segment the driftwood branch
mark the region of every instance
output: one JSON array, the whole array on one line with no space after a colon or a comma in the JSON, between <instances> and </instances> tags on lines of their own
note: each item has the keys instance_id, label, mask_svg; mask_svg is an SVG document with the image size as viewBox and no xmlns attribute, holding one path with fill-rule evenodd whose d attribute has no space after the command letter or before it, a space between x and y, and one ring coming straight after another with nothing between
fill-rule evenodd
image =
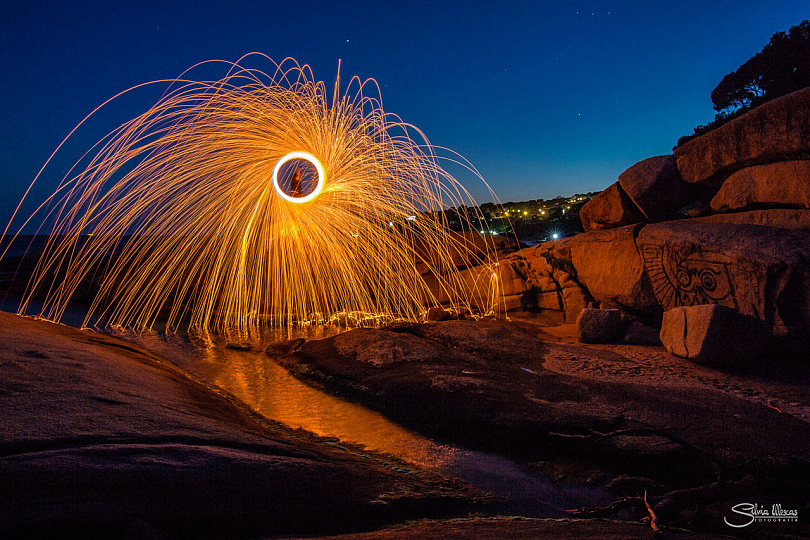
<instances>
[{"instance_id":1,"label":"driftwood branch","mask_svg":"<svg viewBox=\"0 0 810 540\"><path fill-rule=\"evenodd\" d=\"M647 499L647 492L645 489L643 500L646 508L650 516L650 525L653 530L656 534L660 534L661 530L658 525L658 519L656 513L650 505Z\"/></svg>"},{"instance_id":2,"label":"driftwood branch","mask_svg":"<svg viewBox=\"0 0 810 540\"><path fill-rule=\"evenodd\" d=\"M611 517L623 510L633 508L640 510L646 510L654 530L660 529L664 522L659 516L668 516L675 515L680 509L694 506L704 503L714 501L725 496L738 493L742 490L753 485L753 477L745 476L739 480L727 482L717 482L697 487L675 490L660 496L648 496L646 490L643 497L625 497L605 506L580 508L569 510L568 514L573 517L588 518L598 518Z\"/></svg>"}]
</instances>

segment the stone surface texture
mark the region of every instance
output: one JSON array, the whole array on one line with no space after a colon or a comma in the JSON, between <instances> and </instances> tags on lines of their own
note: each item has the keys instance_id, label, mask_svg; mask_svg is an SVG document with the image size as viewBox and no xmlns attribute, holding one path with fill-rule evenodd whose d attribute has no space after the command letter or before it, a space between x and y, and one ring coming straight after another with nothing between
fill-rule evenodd
<instances>
[{"instance_id":1,"label":"stone surface texture","mask_svg":"<svg viewBox=\"0 0 810 540\"><path fill-rule=\"evenodd\" d=\"M764 322L756 318L740 314L736 310L715 304L705 304L671 309L664 313L660 338L668 352L709 365L725 367L746 364L758 358L769 344L769 332Z\"/></svg>"},{"instance_id":2,"label":"stone surface texture","mask_svg":"<svg viewBox=\"0 0 810 540\"><path fill-rule=\"evenodd\" d=\"M735 211L755 207L810 208L810 160L803 161L787 161L749 167L739 170L726 179L717 193L711 201L711 208L717 212Z\"/></svg>"}]
</instances>

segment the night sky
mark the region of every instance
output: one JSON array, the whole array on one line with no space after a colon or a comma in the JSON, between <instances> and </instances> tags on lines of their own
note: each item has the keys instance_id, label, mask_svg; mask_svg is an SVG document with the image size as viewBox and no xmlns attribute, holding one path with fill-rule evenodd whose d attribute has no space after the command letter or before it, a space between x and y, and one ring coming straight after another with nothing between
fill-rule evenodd
<instances>
[{"instance_id":1,"label":"night sky","mask_svg":"<svg viewBox=\"0 0 810 540\"><path fill-rule=\"evenodd\" d=\"M772 34L810 18L808 0L664 2L515 2L509 8L492 2L238 2L239 8L202 0L191 3L170 1L133 3L127 7L110 7L107 2L7 3L0 21L0 50L3 72L0 93L4 125L0 137L0 221L5 223L24 190L55 146L90 110L119 91L143 81L174 77L191 64L208 59L235 60L245 53L258 50L277 60L290 56L311 65L317 78L331 83L342 58L342 76L374 77L381 85L385 109L420 127L434 144L451 147L473 162L503 201L551 197L604 189L628 166L645 157L670 152L677 139L713 117L709 93L721 78L762 48ZM100 136L153 103L157 96L145 93L121 103L86 129L33 194L41 200L64 174L69 159L75 160Z\"/></svg>"}]
</instances>

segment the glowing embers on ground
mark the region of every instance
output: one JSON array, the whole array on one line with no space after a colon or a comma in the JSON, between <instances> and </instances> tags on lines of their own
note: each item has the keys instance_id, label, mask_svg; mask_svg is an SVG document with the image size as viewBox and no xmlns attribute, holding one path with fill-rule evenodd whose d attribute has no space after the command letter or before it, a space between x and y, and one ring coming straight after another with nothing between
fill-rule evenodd
<instances>
[{"instance_id":1,"label":"glowing embers on ground","mask_svg":"<svg viewBox=\"0 0 810 540\"><path fill-rule=\"evenodd\" d=\"M337 313L364 313L376 318L417 319L427 306L441 304L487 312L497 300L494 248L488 237L475 241L449 230L447 208L456 207L462 230L469 231L474 201L466 189L439 164L443 158L462 166L483 183L475 168L459 156L431 145L418 130L382 110L377 83L353 78L342 94L338 79L330 96L308 67L289 59L277 64L264 55L252 54L235 63L208 62L203 66L226 65L227 73L219 80L193 80L194 67L174 80L146 84L169 84L165 93L149 110L114 129L77 162L30 220L38 218L51 236L27 288L20 312L42 300L42 316L57 321L78 293L89 297L88 321L135 328L152 327L159 318L169 325L215 328L332 320ZM256 61L272 66L272 75L244 65ZM459 262L480 272L459 272Z\"/></svg>"}]
</instances>

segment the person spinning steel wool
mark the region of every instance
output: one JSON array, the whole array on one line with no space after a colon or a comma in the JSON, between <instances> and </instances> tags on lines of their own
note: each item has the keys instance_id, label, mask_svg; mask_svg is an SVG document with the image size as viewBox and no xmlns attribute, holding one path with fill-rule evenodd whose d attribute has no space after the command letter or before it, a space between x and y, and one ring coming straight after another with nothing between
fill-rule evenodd
<instances>
[{"instance_id":1,"label":"person spinning steel wool","mask_svg":"<svg viewBox=\"0 0 810 540\"><path fill-rule=\"evenodd\" d=\"M289 195L295 197L299 197L303 196L301 189L301 169L296 169L291 177L290 182Z\"/></svg>"}]
</instances>

